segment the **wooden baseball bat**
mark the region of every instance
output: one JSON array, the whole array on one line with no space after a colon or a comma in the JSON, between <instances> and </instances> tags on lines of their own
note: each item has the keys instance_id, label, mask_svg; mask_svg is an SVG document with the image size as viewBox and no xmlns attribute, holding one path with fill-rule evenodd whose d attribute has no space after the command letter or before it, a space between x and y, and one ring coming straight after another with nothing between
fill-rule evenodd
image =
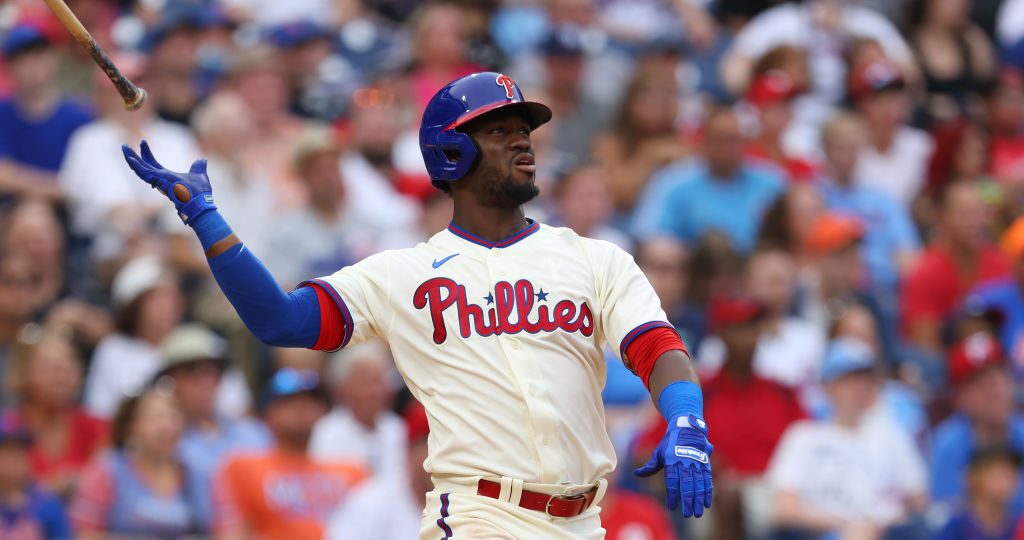
<instances>
[{"instance_id":1,"label":"wooden baseball bat","mask_svg":"<svg viewBox=\"0 0 1024 540\"><path fill-rule=\"evenodd\" d=\"M138 87L124 76L74 14L68 7L63 0L44 0L63 25L84 48L111 81L121 96L128 110L137 110L143 103L147 96L145 90Z\"/></svg>"}]
</instances>

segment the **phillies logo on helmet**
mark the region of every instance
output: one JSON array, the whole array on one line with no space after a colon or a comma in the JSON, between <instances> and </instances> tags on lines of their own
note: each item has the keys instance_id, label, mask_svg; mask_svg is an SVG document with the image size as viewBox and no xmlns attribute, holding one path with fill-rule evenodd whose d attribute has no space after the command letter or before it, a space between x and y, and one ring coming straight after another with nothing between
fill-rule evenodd
<instances>
[{"instance_id":1,"label":"phillies logo on helmet","mask_svg":"<svg viewBox=\"0 0 1024 540\"><path fill-rule=\"evenodd\" d=\"M508 76L503 74L499 74L496 78L496 85L504 87L506 91L506 95L507 99L511 100L515 98L514 92L515 84L514 80Z\"/></svg>"}]
</instances>

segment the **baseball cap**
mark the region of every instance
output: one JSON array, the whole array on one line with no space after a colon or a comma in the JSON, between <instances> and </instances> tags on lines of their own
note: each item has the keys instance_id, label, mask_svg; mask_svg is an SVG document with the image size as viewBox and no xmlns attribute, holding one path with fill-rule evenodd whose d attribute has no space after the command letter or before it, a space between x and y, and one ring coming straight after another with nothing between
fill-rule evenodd
<instances>
[{"instance_id":1,"label":"baseball cap","mask_svg":"<svg viewBox=\"0 0 1024 540\"><path fill-rule=\"evenodd\" d=\"M861 340L847 337L839 337L831 341L827 348L822 366L821 378L823 383L830 383L846 375L858 372L873 370L877 364L875 355L871 348Z\"/></svg>"},{"instance_id":2,"label":"baseball cap","mask_svg":"<svg viewBox=\"0 0 1024 540\"><path fill-rule=\"evenodd\" d=\"M807 249L813 252L821 254L834 252L862 239L864 232L862 222L856 217L832 212L828 212L815 220L805 241Z\"/></svg>"},{"instance_id":3,"label":"baseball cap","mask_svg":"<svg viewBox=\"0 0 1024 540\"><path fill-rule=\"evenodd\" d=\"M341 148L337 136L330 126L318 124L311 124L301 131L292 147L292 165L298 171L302 171L310 159L319 154L331 152L340 152Z\"/></svg>"},{"instance_id":4,"label":"baseball cap","mask_svg":"<svg viewBox=\"0 0 1024 540\"><path fill-rule=\"evenodd\" d=\"M780 70L770 70L755 77L748 89L745 98L747 102L756 107L761 108L781 102L788 101L802 93L803 89L797 86L788 74Z\"/></svg>"},{"instance_id":5,"label":"baseball cap","mask_svg":"<svg viewBox=\"0 0 1024 540\"><path fill-rule=\"evenodd\" d=\"M708 318L711 331L716 332L727 327L752 322L763 317L767 311L764 304L750 297L718 297L711 300L708 307Z\"/></svg>"},{"instance_id":6,"label":"baseball cap","mask_svg":"<svg viewBox=\"0 0 1024 540\"><path fill-rule=\"evenodd\" d=\"M143 41L143 49L147 51L158 45L171 35L181 30L200 30L214 25L218 19L214 9L205 5L188 2L181 2L173 4L163 11L162 15L148 31Z\"/></svg>"},{"instance_id":7,"label":"baseball cap","mask_svg":"<svg viewBox=\"0 0 1024 540\"><path fill-rule=\"evenodd\" d=\"M3 42L3 55L9 59L29 49L36 47L49 45L51 41L41 29L33 25L25 24L15 25L8 33Z\"/></svg>"},{"instance_id":8,"label":"baseball cap","mask_svg":"<svg viewBox=\"0 0 1024 540\"><path fill-rule=\"evenodd\" d=\"M949 376L951 383L955 386L961 386L979 372L991 366L1003 365L1007 362L1002 348L995 337L986 332L978 332L962 339L953 346L949 354Z\"/></svg>"},{"instance_id":9,"label":"baseball cap","mask_svg":"<svg viewBox=\"0 0 1024 540\"><path fill-rule=\"evenodd\" d=\"M1013 221L1003 234L1000 240L1000 247L1004 254L1014 260L1019 260L1024 254L1024 217L1019 217Z\"/></svg>"},{"instance_id":10,"label":"baseball cap","mask_svg":"<svg viewBox=\"0 0 1024 540\"><path fill-rule=\"evenodd\" d=\"M903 89L907 85L898 65L886 59L878 59L865 62L853 68L849 83L848 94L855 102L868 95L892 89Z\"/></svg>"},{"instance_id":11,"label":"baseball cap","mask_svg":"<svg viewBox=\"0 0 1024 540\"><path fill-rule=\"evenodd\" d=\"M972 452L968 463L969 469L975 469L996 461L1010 462L1017 468L1021 467L1022 463L1022 457L1020 453L1010 445L1003 443L998 443L978 448Z\"/></svg>"},{"instance_id":12,"label":"baseball cap","mask_svg":"<svg viewBox=\"0 0 1024 540\"><path fill-rule=\"evenodd\" d=\"M565 24L554 27L542 43L541 49L547 56L564 57L573 57L583 55L585 51L583 40L582 32L577 26Z\"/></svg>"},{"instance_id":13,"label":"baseball cap","mask_svg":"<svg viewBox=\"0 0 1024 540\"><path fill-rule=\"evenodd\" d=\"M227 349L226 342L219 336L203 325L193 323L180 326L170 333L163 342L160 349L163 362L156 379L165 374L170 370L176 367L206 360L213 360L222 366L224 355Z\"/></svg>"},{"instance_id":14,"label":"baseball cap","mask_svg":"<svg viewBox=\"0 0 1024 540\"><path fill-rule=\"evenodd\" d=\"M146 292L150 290L170 276L160 258L153 256L143 256L130 261L118 271L114 278L111 288L111 296L114 304L120 307L129 304Z\"/></svg>"},{"instance_id":15,"label":"baseball cap","mask_svg":"<svg viewBox=\"0 0 1024 540\"><path fill-rule=\"evenodd\" d=\"M315 40L328 37L329 35L326 29L313 21L307 20L301 20L280 24L272 27L267 31L266 38L268 42L279 48L289 49Z\"/></svg>"},{"instance_id":16,"label":"baseball cap","mask_svg":"<svg viewBox=\"0 0 1024 540\"><path fill-rule=\"evenodd\" d=\"M315 371L290 368L282 368L273 375L263 391L260 401L260 408L264 409L284 398L302 394L309 394L320 399L327 400L319 375Z\"/></svg>"}]
</instances>

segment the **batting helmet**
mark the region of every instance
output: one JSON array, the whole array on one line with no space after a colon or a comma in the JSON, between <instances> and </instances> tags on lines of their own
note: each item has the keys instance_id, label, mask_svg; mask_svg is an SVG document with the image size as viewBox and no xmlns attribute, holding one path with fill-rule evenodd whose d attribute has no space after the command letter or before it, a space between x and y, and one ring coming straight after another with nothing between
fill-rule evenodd
<instances>
[{"instance_id":1,"label":"batting helmet","mask_svg":"<svg viewBox=\"0 0 1024 540\"><path fill-rule=\"evenodd\" d=\"M426 106L420 129L420 147L431 181L457 181L470 170L478 154L477 146L468 135L457 130L461 125L492 111L509 107L521 108L526 114L532 129L549 121L552 115L551 110L541 103L525 101L520 89L509 76L493 72L479 72L458 79L448 84L435 94Z\"/></svg>"}]
</instances>

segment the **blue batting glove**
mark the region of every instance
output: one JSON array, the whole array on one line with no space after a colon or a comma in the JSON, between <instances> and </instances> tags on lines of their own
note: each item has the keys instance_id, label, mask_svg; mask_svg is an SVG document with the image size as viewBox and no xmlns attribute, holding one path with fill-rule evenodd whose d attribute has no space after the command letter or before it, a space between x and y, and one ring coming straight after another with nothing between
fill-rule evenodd
<instances>
[{"instance_id":1,"label":"blue batting glove","mask_svg":"<svg viewBox=\"0 0 1024 540\"><path fill-rule=\"evenodd\" d=\"M188 173L178 173L170 171L158 163L151 151L147 142L143 140L141 144L141 157L125 144L121 147L128 164L137 176L165 194L174 204L179 216L185 224L192 225L201 214L216 209L213 199L211 186L206 170L207 164L205 159L195 160Z\"/></svg>"},{"instance_id":2,"label":"blue batting glove","mask_svg":"<svg viewBox=\"0 0 1024 540\"><path fill-rule=\"evenodd\" d=\"M705 508L711 508L713 488L710 461L713 445L708 441L706 422L697 416L691 414L676 417L670 422L666 433L649 461L643 466L634 470L634 475L641 477L648 477L664 468L668 508L673 511L681 504L684 517L702 517Z\"/></svg>"}]
</instances>

